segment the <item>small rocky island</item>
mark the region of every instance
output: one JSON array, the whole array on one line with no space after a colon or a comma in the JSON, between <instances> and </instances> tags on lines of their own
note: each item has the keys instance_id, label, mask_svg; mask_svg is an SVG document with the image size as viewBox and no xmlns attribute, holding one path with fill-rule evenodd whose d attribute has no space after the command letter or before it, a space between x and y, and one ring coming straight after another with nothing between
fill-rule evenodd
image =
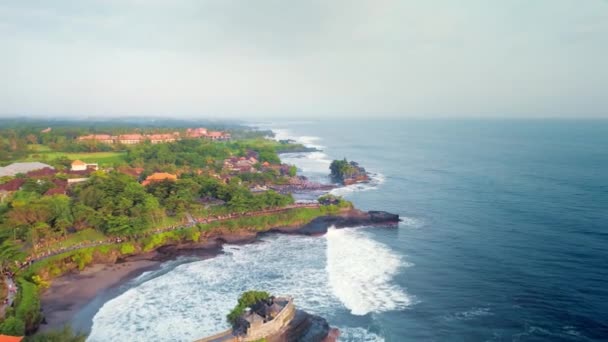
<instances>
[{"instance_id":1,"label":"small rocky island","mask_svg":"<svg viewBox=\"0 0 608 342\"><path fill-rule=\"evenodd\" d=\"M339 334L338 330L330 327L326 320L318 316L311 315L296 308L292 297L275 297L263 291L247 291L241 295L236 306L227 316L227 320L233 327L228 330L199 340L196 342L242 341L264 341L273 342L292 341L315 342L331 342L336 341Z\"/></svg>"},{"instance_id":2,"label":"small rocky island","mask_svg":"<svg viewBox=\"0 0 608 342\"><path fill-rule=\"evenodd\" d=\"M370 178L368 172L356 162L352 161L348 162L346 158L342 160L335 160L331 162L330 168L331 172L330 176L332 180L338 183L345 185L350 185L358 183L366 183L370 181Z\"/></svg>"}]
</instances>

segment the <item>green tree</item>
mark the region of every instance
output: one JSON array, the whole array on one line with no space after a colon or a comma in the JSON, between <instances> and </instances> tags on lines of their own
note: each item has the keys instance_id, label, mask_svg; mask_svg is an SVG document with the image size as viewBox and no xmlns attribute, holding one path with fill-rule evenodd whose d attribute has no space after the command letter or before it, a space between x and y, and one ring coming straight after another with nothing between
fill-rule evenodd
<instances>
[{"instance_id":1,"label":"green tree","mask_svg":"<svg viewBox=\"0 0 608 342\"><path fill-rule=\"evenodd\" d=\"M25 333L25 325L24 321L14 316L8 316L0 325L0 331L4 334L12 336L23 336Z\"/></svg>"},{"instance_id":2,"label":"green tree","mask_svg":"<svg viewBox=\"0 0 608 342\"><path fill-rule=\"evenodd\" d=\"M86 335L75 333L70 327L66 326L61 330L53 331L42 333L38 333L25 339L25 342L85 342L86 338Z\"/></svg>"},{"instance_id":3,"label":"green tree","mask_svg":"<svg viewBox=\"0 0 608 342\"><path fill-rule=\"evenodd\" d=\"M227 315L227 321L233 325L236 321L243 313L246 308L250 307L263 300L269 300L270 296L269 292L252 290L243 293L238 300L237 304L233 310Z\"/></svg>"}]
</instances>

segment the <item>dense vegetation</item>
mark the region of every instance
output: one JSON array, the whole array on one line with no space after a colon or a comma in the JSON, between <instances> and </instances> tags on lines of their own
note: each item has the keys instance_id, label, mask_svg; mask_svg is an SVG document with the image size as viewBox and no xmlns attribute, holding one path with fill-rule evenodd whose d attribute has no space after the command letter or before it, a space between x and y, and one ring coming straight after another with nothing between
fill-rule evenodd
<instances>
[{"instance_id":1,"label":"dense vegetation","mask_svg":"<svg viewBox=\"0 0 608 342\"><path fill-rule=\"evenodd\" d=\"M343 160L334 160L330 165L331 177L335 180L339 181L343 181L346 179L355 177L365 175L365 170L358 165L357 163L353 162L348 162L345 157Z\"/></svg>"},{"instance_id":2,"label":"dense vegetation","mask_svg":"<svg viewBox=\"0 0 608 342\"><path fill-rule=\"evenodd\" d=\"M59 120L55 121L16 119L0 119L0 165L7 164L12 161L26 159L50 162L59 156L68 153L125 151L131 147L120 144L109 145L92 141L84 142L76 142L77 137L89 134L104 134L117 135L135 132L145 134L181 132L190 127L198 127L202 125L211 129L228 130L235 139L258 139L272 134L271 132L254 130L235 124L220 124L212 122L180 120L160 120L148 121L144 120L132 121L91 121ZM50 132L42 132L45 128L51 128Z\"/></svg>"},{"instance_id":3,"label":"dense vegetation","mask_svg":"<svg viewBox=\"0 0 608 342\"><path fill-rule=\"evenodd\" d=\"M201 223L185 228L160 231L156 229L183 225L187 217L204 218L284 207L294 203L293 197L270 190L253 193L251 189L258 185L287 184L296 173L296 168L280 165L279 153L306 149L301 145L262 139L267 133L238 129L230 131L237 140L226 142L216 142L200 139L186 139L172 143L157 144L145 143L129 146L74 141L77 136L94 133L121 134L134 131L134 126L99 126L56 124L50 132L40 132L48 126L8 122L0 131L0 165L16 161L44 161L55 167L59 172L34 176L21 174L0 178L0 184L19 181L18 187L0 195L0 260L2 268L19 272L15 280L19 290L12 309L8 309L0 326L0 334L21 335L35 331L41 319L39 291L49 286L50 279L74 270L81 270L95 262L114 262L117 258L151 250L170 243L198 242L220 232L240 230L261 231L276 227L303 224L321 215L337 213L341 208L350 207L350 203L333 197L318 208L300 208L254 216L244 216L226 220ZM72 177L68 171L74 159L100 163L105 170L91 173L86 181L67 187L59 195L51 192ZM258 160L251 171L234 173L224 167L224 160L231 157L252 157ZM65 330L29 338L28 341L81 341L85 338ZM156 181L144 186L140 182L153 172L171 172L179 177L175 180ZM183 128L163 127L144 127L139 133L159 133ZM17 271L19 263L42 255L46 258ZM120 171L126 169L143 168L142 172L136 174ZM252 298L244 296L243 304Z\"/></svg>"},{"instance_id":4,"label":"dense vegetation","mask_svg":"<svg viewBox=\"0 0 608 342\"><path fill-rule=\"evenodd\" d=\"M270 299L270 294L264 291L258 291L252 290L243 293L238 300L237 305L231 311L227 316L227 321L232 324L235 324L238 318L244 313L245 309L252 306L261 301Z\"/></svg>"},{"instance_id":5,"label":"dense vegetation","mask_svg":"<svg viewBox=\"0 0 608 342\"><path fill-rule=\"evenodd\" d=\"M201 168L210 168L217 172L221 171L224 159L234 156L246 156L251 150L257 153L259 162L280 163L278 153L292 149L296 150L302 148L302 145L292 145L261 138L253 139L239 140L228 142L214 142L198 139L187 139L168 144L140 144L130 147L125 158L130 165L138 167L143 167L148 170L160 170L170 172L182 168L196 169Z\"/></svg>"},{"instance_id":6,"label":"dense vegetation","mask_svg":"<svg viewBox=\"0 0 608 342\"><path fill-rule=\"evenodd\" d=\"M27 342L86 342L86 335L75 333L70 327L65 327L61 330L43 333L39 333L35 335L27 337L24 341Z\"/></svg>"}]
</instances>

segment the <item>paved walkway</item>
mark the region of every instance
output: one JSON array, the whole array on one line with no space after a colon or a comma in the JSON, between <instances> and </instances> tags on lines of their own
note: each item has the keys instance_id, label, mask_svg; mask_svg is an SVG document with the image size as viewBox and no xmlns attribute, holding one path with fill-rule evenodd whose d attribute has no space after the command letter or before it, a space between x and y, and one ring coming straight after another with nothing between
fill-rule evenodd
<instances>
[{"instance_id":1,"label":"paved walkway","mask_svg":"<svg viewBox=\"0 0 608 342\"><path fill-rule=\"evenodd\" d=\"M218 221L224 221L247 217L253 217L276 213L298 208L318 208L320 205L316 203L296 203L298 204L289 205L284 207L262 210L254 212L247 212L239 214L231 214L220 216L216 216L198 220L187 214L188 223L184 225L174 226L162 228L147 232L140 237L146 237L165 232L182 229L190 228L196 225L197 223L206 224ZM24 268L34 263L56 255L76 250L103 245L110 245L129 241L129 237L115 237L104 240L88 243L84 243L69 247L46 252L40 255L32 256L19 267Z\"/></svg>"}]
</instances>

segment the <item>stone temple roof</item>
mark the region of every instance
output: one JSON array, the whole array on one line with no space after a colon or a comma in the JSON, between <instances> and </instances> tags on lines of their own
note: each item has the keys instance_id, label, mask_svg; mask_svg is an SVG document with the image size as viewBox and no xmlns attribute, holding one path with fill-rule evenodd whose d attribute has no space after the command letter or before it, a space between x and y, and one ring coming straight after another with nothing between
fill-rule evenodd
<instances>
[{"instance_id":1,"label":"stone temple roof","mask_svg":"<svg viewBox=\"0 0 608 342\"><path fill-rule=\"evenodd\" d=\"M24 173L24 174L28 172L45 168L49 168L54 169L53 167L47 164L42 163L38 162L22 162L20 163L14 163L9 165L5 167L0 167L0 177L5 176L14 176L19 173Z\"/></svg>"}]
</instances>

